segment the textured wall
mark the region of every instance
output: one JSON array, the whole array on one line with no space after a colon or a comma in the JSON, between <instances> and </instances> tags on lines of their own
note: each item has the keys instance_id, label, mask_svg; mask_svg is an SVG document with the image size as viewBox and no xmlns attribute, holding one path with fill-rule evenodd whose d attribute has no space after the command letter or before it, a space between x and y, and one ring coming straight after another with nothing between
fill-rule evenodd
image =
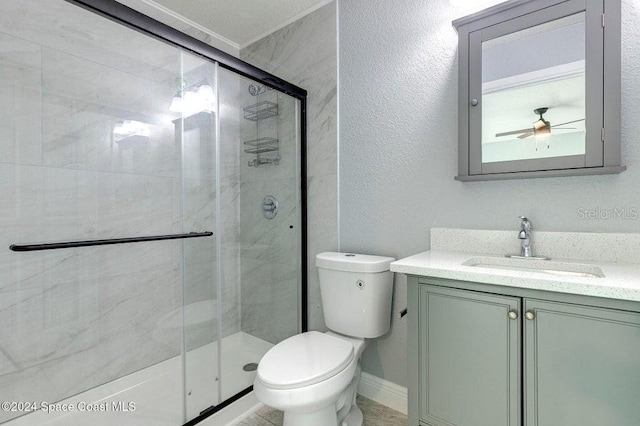
<instances>
[{"instance_id":1,"label":"textured wall","mask_svg":"<svg viewBox=\"0 0 640 426\"><path fill-rule=\"evenodd\" d=\"M457 36L450 23L458 14L447 0L387 2L380 0L341 0L339 4L340 24L340 238L342 249L403 257L429 249L429 230L432 226L513 230L518 226L517 216L524 214L532 218L535 229L554 231L637 232L640 228L640 220L580 220L578 208L640 208L640 146L638 142L640 98L640 2L633 0L623 0L623 101L622 147L623 163L630 168L621 175L463 183L452 180L457 171ZM406 386L406 338L406 320L394 319L390 333L369 346L364 356L364 371ZM406 279L397 275L394 299L394 313L406 305Z\"/></svg>"},{"instance_id":2,"label":"textured wall","mask_svg":"<svg viewBox=\"0 0 640 426\"><path fill-rule=\"evenodd\" d=\"M336 4L331 3L242 50L239 56L244 60L270 72L307 90L308 94L308 180L308 245L309 316L311 329L325 329L321 310L318 277L315 261L316 254L325 251L335 251L338 245L337 226L337 100Z\"/></svg>"}]
</instances>

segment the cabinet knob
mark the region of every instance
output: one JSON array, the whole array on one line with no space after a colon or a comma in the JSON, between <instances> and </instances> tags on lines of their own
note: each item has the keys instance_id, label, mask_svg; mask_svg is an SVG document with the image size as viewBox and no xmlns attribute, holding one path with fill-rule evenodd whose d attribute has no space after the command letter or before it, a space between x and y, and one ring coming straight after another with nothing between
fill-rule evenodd
<instances>
[{"instance_id":1,"label":"cabinet knob","mask_svg":"<svg viewBox=\"0 0 640 426\"><path fill-rule=\"evenodd\" d=\"M518 314L516 310L511 310L510 312L509 310L508 317L512 320L516 320L518 318Z\"/></svg>"},{"instance_id":2,"label":"cabinet knob","mask_svg":"<svg viewBox=\"0 0 640 426\"><path fill-rule=\"evenodd\" d=\"M534 320L535 318L535 313L532 311L527 311L525 314L525 318L528 320Z\"/></svg>"},{"instance_id":3,"label":"cabinet knob","mask_svg":"<svg viewBox=\"0 0 640 426\"><path fill-rule=\"evenodd\" d=\"M470 104L473 106L477 106L479 102L478 99L474 98L475 99L471 99Z\"/></svg>"}]
</instances>

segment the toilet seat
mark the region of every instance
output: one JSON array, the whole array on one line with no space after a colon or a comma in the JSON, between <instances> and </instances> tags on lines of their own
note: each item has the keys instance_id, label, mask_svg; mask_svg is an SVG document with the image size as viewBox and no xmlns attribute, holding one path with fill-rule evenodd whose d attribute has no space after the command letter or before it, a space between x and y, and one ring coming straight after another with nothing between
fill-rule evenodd
<instances>
[{"instance_id":1,"label":"toilet seat","mask_svg":"<svg viewBox=\"0 0 640 426\"><path fill-rule=\"evenodd\" d=\"M336 375L347 367L354 360L354 347L351 342L329 335L315 331L311 331L293 336L281 342L272 348L260 361L256 378L266 386L275 389L291 389L303 387L318 383Z\"/></svg>"}]
</instances>

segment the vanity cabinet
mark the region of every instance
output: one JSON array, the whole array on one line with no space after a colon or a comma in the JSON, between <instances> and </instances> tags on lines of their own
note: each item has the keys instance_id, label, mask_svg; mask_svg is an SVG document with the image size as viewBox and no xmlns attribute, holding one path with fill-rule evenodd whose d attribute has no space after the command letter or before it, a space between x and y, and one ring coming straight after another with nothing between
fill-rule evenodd
<instances>
[{"instance_id":1,"label":"vanity cabinet","mask_svg":"<svg viewBox=\"0 0 640 426\"><path fill-rule=\"evenodd\" d=\"M524 310L532 319L524 319L524 360L526 410L525 425L569 425L583 426L612 425L627 426L640 425L640 313L530 299L524 299Z\"/></svg>"},{"instance_id":2,"label":"vanity cabinet","mask_svg":"<svg viewBox=\"0 0 640 426\"><path fill-rule=\"evenodd\" d=\"M409 336L416 336L409 340L409 425L448 426L640 426L640 304L625 302L617 309L614 301L562 294L484 285L471 283L421 277L409 277Z\"/></svg>"},{"instance_id":3,"label":"vanity cabinet","mask_svg":"<svg viewBox=\"0 0 640 426\"><path fill-rule=\"evenodd\" d=\"M421 285L419 293L419 338L420 415L421 421L433 426L470 425L516 426L520 418L520 328L518 320L509 319L509 313L515 317L520 310L520 300L516 298L425 285Z\"/></svg>"}]
</instances>

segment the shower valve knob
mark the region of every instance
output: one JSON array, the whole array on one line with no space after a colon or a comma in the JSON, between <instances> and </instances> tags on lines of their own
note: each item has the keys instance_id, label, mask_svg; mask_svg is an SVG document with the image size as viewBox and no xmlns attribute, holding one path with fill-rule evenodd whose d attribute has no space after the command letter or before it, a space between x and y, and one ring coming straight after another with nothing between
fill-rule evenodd
<instances>
[{"instance_id":1,"label":"shower valve knob","mask_svg":"<svg viewBox=\"0 0 640 426\"><path fill-rule=\"evenodd\" d=\"M273 195L269 195L263 198L262 205L262 211L264 218L271 219L275 218L278 212L278 201Z\"/></svg>"}]
</instances>

